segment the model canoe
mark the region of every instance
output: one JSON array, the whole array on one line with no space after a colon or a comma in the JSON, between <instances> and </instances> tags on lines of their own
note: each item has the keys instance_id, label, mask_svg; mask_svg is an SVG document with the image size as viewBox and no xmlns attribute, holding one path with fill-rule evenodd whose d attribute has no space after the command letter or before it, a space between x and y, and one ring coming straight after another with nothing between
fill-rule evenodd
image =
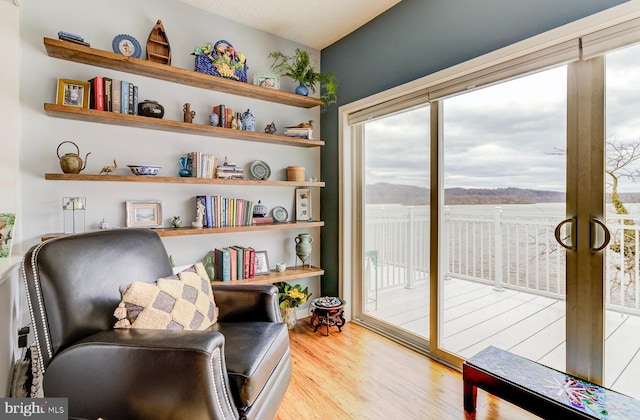
<instances>
[{"instance_id":1,"label":"model canoe","mask_svg":"<svg viewBox=\"0 0 640 420\"><path fill-rule=\"evenodd\" d=\"M162 23L159 19L152 29L149 35L146 48L147 60L154 62L170 65L171 63L171 53L169 41Z\"/></svg>"}]
</instances>

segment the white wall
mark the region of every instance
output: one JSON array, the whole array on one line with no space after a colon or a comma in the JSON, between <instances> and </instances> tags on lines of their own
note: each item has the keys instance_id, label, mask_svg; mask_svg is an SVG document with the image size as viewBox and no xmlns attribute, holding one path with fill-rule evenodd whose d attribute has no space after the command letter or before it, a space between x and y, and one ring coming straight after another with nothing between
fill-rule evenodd
<instances>
[{"instance_id":1,"label":"white wall","mask_svg":"<svg viewBox=\"0 0 640 420\"><path fill-rule=\"evenodd\" d=\"M125 225L125 200L163 200L164 224L169 225L172 216L180 215L187 224L195 217L194 196L199 194L222 195L264 202L269 208L282 204L293 216L294 190L289 187L244 187L138 183L45 181L46 172L61 173L55 148L63 141L70 140L78 144L82 156L91 151L84 174L96 174L115 158L120 166L116 173L129 174L126 164L154 164L163 166L160 176L177 175L179 156L195 150L213 153L221 160L226 155L246 168L255 159L265 160L272 169L272 179L286 179L286 166L305 165L308 175L320 176L319 148L312 149L264 144L68 120L49 116L43 112L43 102L55 103L57 78L88 80L97 75L128 80L139 85L139 99L157 99L165 108L165 119L183 121L182 105L187 101L196 112L194 124L206 124L213 106L222 103L238 111L250 108L257 120L256 126L259 131L273 120L281 133L282 127L313 119L320 122L320 107L309 110L215 92L48 57L43 44L43 37L57 38L57 31L63 30L81 35L95 48L111 51L111 40L118 34L132 34L145 47L149 32L158 19L162 20L172 48L172 66L193 70L192 48L224 38L246 55L249 67L248 76L251 81L254 73L269 72L271 61L266 56L277 49L289 54L303 46L227 20L171 0L126 0L96 1L62 0L51 2L23 0L21 4L20 73L22 128L20 171L22 178L22 245L24 250L39 242L42 234L63 231L62 196L83 196L87 198L86 230L95 230L103 217L112 227ZM300 231L281 231L165 238L164 242L177 265L188 264L203 257L208 251L218 247L238 244L268 251L270 266L282 260L292 266L296 263L294 238ZM310 229L316 240L311 263L319 266L320 229ZM318 278L299 281L304 285L309 284L314 296L320 296ZM314 213L319 216L319 191L313 188ZM296 85L285 78L280 89L292 91ZM319 51L310 50L314 58L319 61Z\"/></svg>"},{"instance_id":2,"label":"white wall","mask_svg":"<svg viewBox=\"0 0 640 420\"><path fill-rule=\"evenodd\" d=\"M0 2L0 51L2 51L2 66L0 66L0 128L0 143L1 147L0 158L0 212L18 212L19 202L18 181L19 177L18 164L19 137L20 129L18 80L19 82L19 8L8 2ZM17 234L19 229L15 229Z\"/></svg>"}]
</instances>

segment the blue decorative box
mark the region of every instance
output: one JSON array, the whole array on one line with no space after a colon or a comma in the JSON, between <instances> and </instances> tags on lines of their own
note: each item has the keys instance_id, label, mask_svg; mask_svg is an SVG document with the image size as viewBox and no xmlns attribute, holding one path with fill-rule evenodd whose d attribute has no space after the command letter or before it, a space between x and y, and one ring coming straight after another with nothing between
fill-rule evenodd
<instances>
[{"instance_id":1,"label":"blue decorative box","mask_svg":"<svg viewBox=\"0 0 640 420\"><path fill-rule=\"evenodd\" d=\"M221 40L212 45L208 44L204 47L196 48L195 55L195 71L198 72L226 78L247 83L247 68L246 59L242 53L236 51L228 41Z\"/></svg>"}]
</instances>

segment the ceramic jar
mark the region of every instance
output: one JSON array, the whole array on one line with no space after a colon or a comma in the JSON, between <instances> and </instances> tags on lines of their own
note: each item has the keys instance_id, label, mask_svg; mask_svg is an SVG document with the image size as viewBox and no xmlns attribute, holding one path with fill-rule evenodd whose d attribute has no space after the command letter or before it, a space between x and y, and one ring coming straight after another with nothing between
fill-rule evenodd
<instances>
[{"instance_id":1,"label":"ceramic jar","mask_svg":"<svg viewBox=\"0 0 640 420\"><path fill-rule=\"evenodd\" d=\"M255 118L248 108L247 111L242 114L242 121L243 127L245 131L255 131Z\"/></svg>"},{"instance_id":2,"label":"ceramic jar","mask_svg":"<svg viewBox=\"0 0 640 420\"><path fill-rule=\"evenodd\" d=\"M144 100L138 104L138 114L142 116L157 118L162 118L164 115L164 107L156 101L152 100Z\"/></svg>"},{"instance_id":3,"label":"ceramic jar","mask_svg":"<svg viewBox=\"0 0 640 420\"><path fill-rule=\"evenodd\" d=\"M296 248L296 254L301 261L302 261L303 267L311 254L312 250L312 245L313 239L311 235L307 233L300 233L295 239L296 245L295 250Z\"/></svg>"},{"instance_id":4,"label":"ceramic jar","mask_svg":"<svg viewBox=\"0 0 640 420\"><path fill-rule=\"evenodd\" d=\"M281 310L282 317L288 328L289 329L294 329L297 321L296 308L292 307L282 307Z\"/></svg>"},{"instance_id":5,"label":"ceramic jar","mask_svg":"<svg viewBox=\"0 0 640 420\"><path fill-rule=\"evenodd\" d=\"M264 217L268 214L268 210L267 206L263 205L260 200L259 200L258 204L254 206L253 215L255 217Z\"/></svg>"}]
</instances>

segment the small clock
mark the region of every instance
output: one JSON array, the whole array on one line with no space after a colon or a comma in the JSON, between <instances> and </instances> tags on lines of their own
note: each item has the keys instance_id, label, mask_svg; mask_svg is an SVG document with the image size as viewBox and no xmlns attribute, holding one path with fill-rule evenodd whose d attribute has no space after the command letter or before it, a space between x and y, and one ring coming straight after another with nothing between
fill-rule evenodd
<instances>
[{"instance_id":1,"label":"small clock","mask_svg":"<svg viewBox=\"0 0 640 420\"><path fill-rule=\"evenodd\" d=\"M133 37L129 35L124 34L120 34L115 37L112 42L112 47L114 52L121 54L128 57L140 58L142 51L141 46L137 40Z\"/></svg>"}]
</instances>

